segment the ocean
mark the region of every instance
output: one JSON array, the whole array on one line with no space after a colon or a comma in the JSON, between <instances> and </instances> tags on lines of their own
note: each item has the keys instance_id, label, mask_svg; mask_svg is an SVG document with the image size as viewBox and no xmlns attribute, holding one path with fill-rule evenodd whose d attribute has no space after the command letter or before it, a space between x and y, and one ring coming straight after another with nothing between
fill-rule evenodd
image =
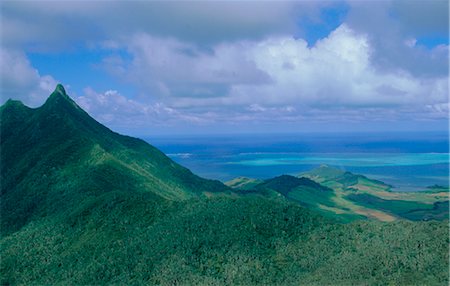
<instances>
[{"instance_id":1,"label":"ocean","mask_svg":"<svg viewBox=\"0 0 450 286\"><path fill-rule=\"evenodd\" d=\"M445 186L449 186L449 142L447 133L427 132L423 133L334 133L320 134L316 133L302 134L260 134L177 136L156 136L143 139L161 150L174 160L200 176L207 178L225 181L241 176L264 179L285 174L296 175L324 164L338 167L356 173L380 180L393 186L395 191L420 191L434 184Z\"/></svg>"}]
</instances>

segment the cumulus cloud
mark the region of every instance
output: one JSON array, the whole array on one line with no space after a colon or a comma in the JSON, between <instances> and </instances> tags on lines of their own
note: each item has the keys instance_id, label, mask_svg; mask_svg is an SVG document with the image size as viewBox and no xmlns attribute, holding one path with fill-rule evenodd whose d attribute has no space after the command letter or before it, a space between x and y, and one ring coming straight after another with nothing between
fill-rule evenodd
<instances>
[{"instance_id":1,"label":"cumulus cloud","mask_svg":"<svg viewBox=\"0 0 450 286\"><path fill-rule=\"evenodd\" d=\"M349 1L351 7L345 21L352 30L367 34L373 48L373 66L383 72L394 72L398 70L406 70L413 75L431 77L448 75L448 56L449 12L448 1L371 1L370 5L363 1ZM429 37L447 39L445 43L428 47L418 40Z\"/></svg>"},{"instance_id":2,"label":"cumulus cloud","mask_svg":"<svg viewBox=\"0 0 450 286\"><path fill-rule=\"evenodd\" d=\"M319 14L320 7L332 5L326 2L312 4L306 1L266 1L262 2L250 1L215 1L211 2L187 1L111 1L107 3L99 1L4 1L0 3L2 10L2 16L0 29L2 38L8 45L25 45L32 48L41 50L70 48L72 44L81 42L95 44L100 40L116 39L122 36L139 31L159 36L169 36L203 45L245 38L260 38L270 34L290 32L295 33L299 28L297 24L298 18Z\"/></svg>"},{"instance_id":3,"label":"cumulus cloud","mask_svg":"<svg viewBox=\"0 0 450 286\"><path fill-rule=\"evenodd\" d=\"M25 54L21 52L1 48L0 51L0 76L1 80L0 91L2 103L10 98L20 100L29 106L36 107L42 103L54 89L57 82L51 75L40 75L37 69L32 67Z\"/></svg>"},{"instance_id":4,"label":"cumulus cloud","mask_svg":"<svg viewBox=\"0 0 450 286\"><path fill-rule=\"evenodd\" d=\"M214 114L210 113L202 114L198 114L186 112L182 112L161 102L145 103L136 100L130 99L124 96L116 90L108 90L103 92L99 92L89 87L83 90L83 95L74 98L77 103L92 116L100 122L117 130L142 130L146 128L150 128L156 126L160 127L175 126L181 122L189 124L195 123L200 124L211 122Z\"/></svg>"},{"instance_id":5,"label":"cumulus cloud","mask_svg":"<svg viewBox=\"0 0 450 286\"><path fill-rule=\"evenodd\" d=\"M1 3L2 14L0 29L2 41L1 59L2 101L8 97L17 98L33 106L39 105L52 90L56 82L52 76L42 74L27 60L27 52L58 55L62 51L75 51L87 68L102 67L94 72L107 72L113 76L110 89L105 92L105 81L110 79L103 73L91 83L97 90L86 88L76 100L79 104L103 123L125 129L131 126L164 126L185 124L212 125L222 122L238 125L243 122L331 122L338 120L348 122L388 120L434 120L448 117L448 43L428 46L424 45L423 37L444 35L448 40L448 1L417 1L411 4L404 1L351 1L343 3L302 1L257 2L192 2L116 1L105 4L99 1L22 2L6 1ZM309 42L303 29L309 29L305 23L315 23L319 29L332 30L326 37L321 31L318 42ZM322 8L339 6L339 18L331 26L326 25L333 13ZM102 57L101 62L93 63L88 61ZM95 56L82 57L93 52ZM310 29L309 33L316 33L316 29Z\"/></svg>"},{"instance_id":6,"label":"cumulus cloud","mask_svg":"<svg viewBox=\"0 0 450 286\"><path fill-rule=\"evenodd\" d=\"M153 91L157 94L166 96L207 98L222 96L228 92L230 84L265 84L270 82L270 77L264 72L258 68L253 60L248 58L246 52L249 48L249 44L241 42L232 45L226 44L219 44L211 51L205 51L192 44L183 42L172 38L159 38L146 34L138 34L126 40L126 48L133 58L129 61L123 58L112 57L104 59L104 64L107 69L120 77L141 85L148 91Z\"/></svg>"},{"instance_id":7,"label":"cumulus cloud","mask_svg":"<svg viewBox=\"0 0 450 286\"><path fill-rule=\"evenodd\" d=\"M108 90L104 92L98 92L91 88L86 88L82 96L75 97L76 102L84 109L103 123L108 124L119 124L128 125L137 123L141 124L145 122L150 123L155 123L155 121L162 121L175 112L173 109L166 107L162 104L145 104L128 98L122 95L116 90Z\"/></svg>"},{"instance_id":8,"label":"cumulus cloud","mask_svg":"<svg viewBox=\"0 0 450 286\"><path fill-rule=\"evenodd\" d=\"M274 80L275 84L268 86L249 86L237 85L233 90L236 99L245 100L251 100L251 95L257 94L271 103L298 103L316 106L328 107L337 106L381 106L420 105L426 102L445 101L447 92L446 83L446 77L432 79L413 76L407 71L383 72L376 69L374 65L372 56L374 51L366 34L357 34L344 23L327 37L321 40L313 48L309 48L302 39L282 38L268 40L258 43L254 49L255 60L258 67L269 74ZM289 68L285 67L289 62Z\"/></svg>"},{"instance_id":9,"label":"cumulus cloud","mask_svg":"<svg viewBox=\"0 0 450 286\"><path fill-rule=\"evenodd\" d=\"M106 67L124 77L126 72L130 79L147 90L152 87L153 95L158 95L168 106L194 110L212 110L226 106L240 107L252 111L264 111L263 106L275 107L292 106L298 111L308 108L321 108L328 110L343 108L418 108L430 104L440 104L447 101L448 88L446 77L422 77L401 69L388 72L377 69L374 63L374 48L367 34L356 32L344 23L325 38L320 40L311 48L305 40L286 36L271 37L258 41L242 41L219 44L205 51L192 44L173 39L163 39L143 34L134 35L125 44L130 57L112 61L106 61Z\"/></svg>"}]
</instances>

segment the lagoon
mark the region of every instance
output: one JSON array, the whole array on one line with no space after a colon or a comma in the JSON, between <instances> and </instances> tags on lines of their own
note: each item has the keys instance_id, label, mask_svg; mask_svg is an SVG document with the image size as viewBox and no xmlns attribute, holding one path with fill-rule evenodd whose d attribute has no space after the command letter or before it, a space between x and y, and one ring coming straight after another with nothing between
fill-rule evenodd
<instances>
[{"instance_id":1,"label":"lagoon","mask_svg":"<svg viewBox=\"0 0 450 286\"><path fill-rule=\"evenodd\" d=\"M356 173L363 174L375 179L381 180L393 186L395 191L421 191L434 184L448 186L449 176L449 167L448 138L446 133L427 133L347 134L343 133L323 134L290 134L226 135L178 136L147 138L145 140L159 148L175 161L190 169L195 173L203 177L225 181L239 176L243 176L264 179L284 174L296 175L303 172L324 164L335 166Z\"/></svg>"}]
</instances>

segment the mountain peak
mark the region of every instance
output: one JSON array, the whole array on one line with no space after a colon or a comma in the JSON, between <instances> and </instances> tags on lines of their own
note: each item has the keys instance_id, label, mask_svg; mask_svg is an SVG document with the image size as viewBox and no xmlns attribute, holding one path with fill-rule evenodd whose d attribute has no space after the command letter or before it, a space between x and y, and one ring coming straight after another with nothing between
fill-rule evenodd
<instances>
[{"instance_id":1,"label":"mountain peak","mask_svg":"<svg viewBox=\"0 0 450 286\"><path fill-rule=\"evenodd\" d=\"M19 114L23 114L28 110L30 109L26 106L19 100L8 99L1 107L0 105L0 116L2 116L2 120L6 120L5 119L3 116L4 112L9 113L7 114L15 113L14 117L15 116L19 116Z\"/></svg>"},{"instance_id":2,"label":"mountain peak","mask_svg":"<svg viewBox=\"0 0 450 286\"><path fill-rule=\"evenodd\" d=\"M67 95L65 90L62 84L57 84L56 88L55 89L54 93L58 93L62 95Z\"/></svg>"},{"instance_id":3,"label":"mountain peak","mask_svg":"<svg viewBox=\"0 0 450 286\"><path fill-rule=\"evenodd\" d=\"M50 106L56 106L60 107L64 106L73 108L80 109L76 103L67 95L65 90L62 84L57 84L56 88L55 89L51 95L49 96L44 105L45 106L49 107Z\"/></svg>"},{"instance_id":4,"label":"mountain peak","mask_svg":"<svg viewBox=\"0 0 450 286\"><path fill-rule=\"evenodd\" d=\"M55 89L50 96L49 99L52 98L61 97L65 99L71 100L69 96L66 93L65 89L62 84L57 84L56 88Z\"/></svg>"},{"instance_id":5,"label":"mountain peak","mask_svg":"<svg viewBox=\"0 0 450 286\"><path fill-rule=\"evenodd\" d=\"M22 102L23 101L18 100L14 100L10 98L11 99L9 99L4 103L2 107L5 108L11 106L16 106L20 107L25 106Z\"/></svg>"}]
</instances>

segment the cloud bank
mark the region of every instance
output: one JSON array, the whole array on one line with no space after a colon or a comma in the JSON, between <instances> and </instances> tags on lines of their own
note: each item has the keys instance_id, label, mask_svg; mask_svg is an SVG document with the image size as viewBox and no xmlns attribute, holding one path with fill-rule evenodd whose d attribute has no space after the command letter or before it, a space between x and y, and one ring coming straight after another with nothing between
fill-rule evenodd
<instances>
[{"instance_id":1,"label":"cloud bank","mask_svg":"<svg viewBox=\"0 0 450 286\"><path fill-rule=\"evenodd\" d=\"M158 100L162 100L173 107L183 109L212 110L224 107L243 107L251 111L254 106L284 107L300 111L309 108L322 108L327 110L365 108L402 108L422 110L424 105L438 105L447 103L448 85L446 76L432 77L421 77L404 70L388 71L380 69L373 62L374 49L367 35L357 33L343 23L325 38L320 40L310 48L305 40L286 36L270 37L260 41L242 41L216 45L209 51L203 51L194 45L169 38L156 38L147 34L138 34L120 44L129 52L126 57L108 58L104 60L104 68L119 78L124 78L144 90L151 90ZM262 112L266 109L258 108Z\"/></svg>"},{"instance_id":2,"label":"cloud bank","mask_svg":"<svg viewBox=\"0 0 450 286\"><path fill-rule=\"evenodd\" d=\"M296 132L307 126L325 126L331 123L376 125L381 122L402 126L409 122L427 122L447 128L448 112L448 53L448 1L416 1L412 3L402 1L290 2L140 2L81 2L77 1L35 2L2 2L1 32L2 44L1 51L2 101L9 97L19 99L33 106L39 105L54 87L57 79L71 86L72 95L80 105L105 124L125 130L138 128L141 134L153 129L170 127L179 130L207 127L212 130L220 128L234 130L240 126L270 125L272 129L289 124ZM75 77L67 78L61 73L43 74L39 71L46 62L41 60L33 67L33 54L43 55L53 60L72 52L87 69L74 72L91 74L92 84L80 86Z\"/></svg>"}]
</instances>

